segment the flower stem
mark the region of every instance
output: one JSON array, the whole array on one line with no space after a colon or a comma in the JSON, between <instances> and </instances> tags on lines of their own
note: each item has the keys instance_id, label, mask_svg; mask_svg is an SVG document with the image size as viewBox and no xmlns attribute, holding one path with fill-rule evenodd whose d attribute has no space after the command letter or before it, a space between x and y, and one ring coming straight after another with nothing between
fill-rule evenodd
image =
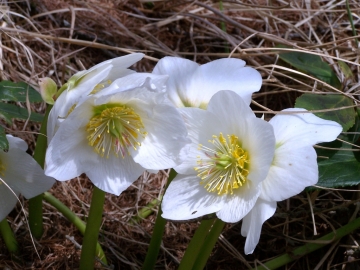
<instances>
[{"instance_id":1,"label":"flower stem","mask_svg":"<svg viewBox=\"0 0 360 270\"><path fill-rule=\"evenodd\" d=\"M80 270L89 270L94 269L94 265L96 252L96 246L99 232L102 220L103 207L105 199L105 192L101 190L94 186L88 219L84 237L82 246L82 250L80 260Z\"/></svg>"},{"instance_id":2,"label":"flower stem","mask_svg":"<svg viewBox=\"0 0 360 270\"><path fill-rule=\"evenodd\" d=\"M178 270L185 270L192 269L193 266L200 252L204 245L203 244L212 227L214 223L214 219L210 219L212 220L203 220L200 224L190 242L183 257L179 266Z\"/></svg>"},{"instance_id":3,"label":"flower stem","mask_svg":"<svg viewBox=\"0 0 360 270\"><path fill-rule=\"evenodd\" d=\"M223 32L227 33L226 26L225 22L223 21L221 21L220 24L220 26ZM223 5L223 1L219 1L219 9L222 13L224 10ZM224 50L224 52L228 54L230 53L229 46L230 45L226 44Z\"/></svg>"},{"instance_id":4,"label":"flower stem","mask_svg":"<svg viewBox=\"0 0 360 270\"><path fill-rule=\"evenodd\" d=\"M216 219L212 227L210 232L209 232L195 261L194 265L192 269L195 270L203 270L209 257L211 252L217 241L222 231L225 224L222 220L218 219Z\"/></svg>"},{"instance_id":5,"label":"flower stem","mask_svg":"<svg viewBox=\"0 0 360 270\"><path fill-rule=\"evenodd\" d=\"M164 233L166 222L166 220L161 217L161 206L159 206L158 214L156 219L152 236L147 253L142 269L145 270L150 269L154 269L160 248L162 239ZM171 169L165 191L166 190L171 181L174 179L177 174L175 170Z\"/></svg>"},{"instance_id":6,"label":"flower stem","mask_svg":"<svg viewBox=\"0 0 360 270\"><path fill-rule=\"evenodd\" d=\"M353 36L355 37L357 36L356 27L354 25L353 18L349 4L349 0L346 0L346 7L348 16L352 31ZM357 38L355 38L356 47L358 48L359 46L359 42Z\"/></svg>"},{"instance_id":7,"label":"flower stem","mask_svg":"<svg viewBox=\"0 0 360 270\"><path fill-rule=\"evenodd\" d=\"M43 233L43 217L42 198L42 194L30 199L29 200L29 226L32 234L36 239L40 239ZM47 139L46 135L47 125L48 116L52 106L48 106L43 120L41 126L39 134L37 140L34 154L34 158L41 167L44 168L46 148L47 148Z\"/></svg>"},{"instance_id":8,"label":"flower stem","mask_svg":"<svg viewBox=\"0 0 360 270\"><path fill-rule=\"evenodd\" d=\"M151 201L144 207L138 211L138 215L132 218L129 222L129 224L134 225L146 218L154 212L154 208L155 208L160 205L162 197L161 198L161 195L159 199L155 199Z\"/></svg>"},{"instance_id":9,"label":"flower stem","mask_svg":"<svg viewBox=\"0 0 360 270\"><path fill-rule=\"evenodd\" d=\"M7 248L10 253L15 255L19 254L19 250L17 241L16 240L15 236L5 217L0 223L0 233L2 236L5 244Z\"/></svg>"},{"instance_id":10,"label":"flower stem","mask_svg":"<svg viewBox=\"0 0 360 270\"><path fill-rule=\"evenodd\" d=\"M45 192L43 197L45 201L46 201L54 207L61 213L71 222L72 222L82 235L86 234L85 233L86 228L86 224L74 213L66 206L60 201L51 194L49 192ZM99 243L97 243L96 246L96 256L100 258L103 263L107 265L107 260L103 251Z\"/></svg>"},{"instance_id":11,"label":"flower stem","mask_svg":"<svg viewBox=\"0 0 360 270\"><path fill-rule=\"evenodd\" d=\"M318 239L311 243L308 243L300 247L295 249L290 253L282 255L278 257L267 262L261 266L256 267L255 269L259 270L272 269L276 269L299 258L320 248L339 240L346 235L350 233L356 229L360 227L360 218L358 218L353 221L345 225L334 232L328 234Z\"/></svg>"}]
</instances>

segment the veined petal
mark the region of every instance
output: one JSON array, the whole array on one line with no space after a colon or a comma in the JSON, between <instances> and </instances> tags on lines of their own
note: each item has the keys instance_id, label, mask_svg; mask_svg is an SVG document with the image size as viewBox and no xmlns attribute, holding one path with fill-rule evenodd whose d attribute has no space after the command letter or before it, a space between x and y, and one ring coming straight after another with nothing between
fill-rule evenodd
<instances>
[{"instance_id":1,"label":"veined petal","mask_svg":"<svg viewBox=\"0 0 360 270\"><path fill-rule=\"evenodd\" d=\"M87 96L93 92L98 92L105 88L116 79L134 73L134 71L126 69L143 58L144 54L140 53L135 53L128 55L108 60L98 64L88 70L77 72L68 82L67 89L59 96L52 109L49 115L48 125L47 130L48 142L51 140L61 122L69 115L74 106L80 105L87 97Z\"/></svg>"},{"instance_id":2,"label":"veined petal","mask_svg":"<svg viewBox=\"0 0 360 270\"><path fill-rule=\"evenodd\" d=\"M216 214L218 218L225 222L234 223L240 221L244 216L248 214L250 210L254 207L261 190L260 191L259 185L255 185L248 181L240 188L235 191L233 195L227 196L227 199L221 210L219 210Z\"/></svg>"},{"instance_id":3,"label":"veined petal","mask_svg":"<svg viewBox=\"0 0 360 270\"><path fill-rule=\"evenodd\" d=\"M247 104L250 104L252 93L257 91L261 88L262 79L260 73L254 69L249 67L245 67L245 62L239 59L229 58L216 60L201 66L189 60L173 57L165 57L159 61L154 69L153 73L158 74L168 74L170 78L167 85L169 96L176 107L195 107L206 108L211 96L221 90L233 90L243 98Z\"/></svg>"},{"instance_id":4,"label":"veined petal","mask_svg":"<svg viewBox=\"0 0 360 270\"><path fill-rule=\"evenodd\" d=\"M248 106L250 104L252 93L259 91L262 83L262 79L260 73L251 67L245 67L245 63L243 60L232 58L225 58L212 61L199 67L194 74L189 86L189 90L187 94L190 100L199 106L203 103L207 103L214 94L221 90L231 90L238 93Z\"/></svg>"},{"instance_id":5,"label":"veined petal","mask_svg":"<svg viewBox=\"0 0 360 270\"><path fill-rule=\"evenodd\" d=\"M115 80L110 86L101 91L101 96L115 94L121 92L138 88L152 92L165 92L165 86L167 79L168 81L168 76L164 75L159 75L148 73L133 73Z\"/></svg>"},{"instance_id":6,"label":"veined petal","mask_svg":"<svg viewBox=\"0 0 360 270\"><path fill-rule=\"evenodd\" d=\"M250 172L248 177L253 183L257 184L264 180L269 171L274 155L275 151L275 139L271 125L264 121L258 118L248 121L247 135L243 138L243 144L251 155L250 156Z\"/></svg>"},{"instance_id":7,"label":"veined petal","mask_svg":"<svg viewBox=\"0 0 360 270\"><path fill-rule=\"evenodd\" d=\"M282 145L292 151L297 148L301 148L305 146L311 146L317 143L323 142L327 142L335 140L342 130L342 126L333 121L325 120L316 116L312 113L308 113L305 109L293 108L282 110L291 114L279 114L273 117L269 122L273 127L276 139L276 143L277 147L282 146ZM304 113L293 114L292 111L304 111Z\"/></svg>"},{"instance_id":8,"label":"veined petal","mask_svg":"<svg viewBox=\"0 0 360 270\"><path fill-rule=\"evenodd\" d=\"M311 145L321 142L326 142L334 140L343 129L338 123L322 119L302 109L295 108L284 110L289 112L302 110L305 113L284 115L277 115L270 120L270 124L274 127L274 131L276 139L276 147L274 159L268 174L265 180L262 184L262 190L261 198L270 201L280 201L286 199L299 193L306 187L316 184L318 180L318 169L316 152Z\"/></svg>"},{"instance_id":9,"label":"veined petal","mask_svg":"<svg viewBox=\"0 0 360 270\"><path fill-rule=\"evenodd\" d=\"M90 162L84 165L84 170L95 186L104 191L113 194L118 195L129 187L132 183L138 179L145 170L143 167L133 161L133 159L129 156L122 158L117 158L114 156L110 156L109 158L105 159L98 156L97 163Z\"/></svg>"},{"instance_id":10,"label":"veined petal","mask_svg":"<svg viewBox=\"0 0 360 270\"><path fill-rule=\"evenodd\" d=\"M201 129L204 125L204 120L205 122L206 117L209 112L205 110L198 108L193 108L190 107L186 108L180 108L178 109L184 121L186 127L188 131L188 136L191 141L189 147L187 156L179 166L173 167L177 172L181 174L194 174L194 168L197 163L197 157L203 153L199 149L200 134Z\"/></svg>"},{"instance_id":11,"label":"veined petal","mask_svg":"<svg viewBox=\"0 0 360 270\"><path fill-rule=\"evenodd\" d=\"M97 84L104 80L109 73L111 69L111 65L107 65L102 69L94 70L83 78L76 87L69 90L66 90L59 96L49 114L47 128L47 132L48 144L56 132L61 123L67 118L74 106L80 105L82 101L84 101L90 93L95 88Z\"/></svg>"},{"instance_id":12,"label":"veined petal","mask_svg":"<svg viewBox=\"0 0 360 270\"><path fill-rule=\"evenodd\" d=\"M0 179L0 195L1 193L0 200L0 219L1 221L5 219L6 217L12 210L15 206L17 202L17 197L15 196L19 196L19 192L16 190L11 191L8 186L6 186Z\"/></svg>"},{"instance_id":13,"label":"veined petal","mask_svg":"<svg viewBox=\"0 0 360 270\"><path fill-rule=\"evenodd\" d=\"M200 179L194 175L177 175L173 181L170 184L163 198L162 204L163 218L173 220L186 220L196 218L201 216L219 211L224 204L226 199L226 196L217 196L217 194L207 192L205 188L199 184Z\"/></svg>"},{"instance_id":14,"label":"veined petal","mask_svg":"<svg viewBox=\"0 0 360 270\"><path fill-rule=\"evenodd\" d=\"M187 97L192 91L189 87L189 83L193 74L199 66L198 64L192 61L186 59L175 57L164 57L157 63L153 70L153 74L169 75L169 79L167 82L167 88L169 99L174 103L176 107L188 107L187 102Z\"/></svg>"},{"instance_id":15,"label":"veined petal","mask_svg":"<svg viewBox=\"0 0 360 270\"><path fill-rule=\"evenodd\" d=\"M306 146L308 147L298 148L292 151L287 148L279 147L275 152L275 156L266 179L262 183L262 192L260 196L263 199L269 201L281 201L289 198L303 191L305 187L316 184L318 180L318 169L316 152L312 146Z\"/></svg>"},{"instance_id":16,"label":"veined petal","mask_svg":"<svg viewBox=\"0 0 360 270\"><path fill-rule=\"evenodd\" d=\"M0 160L6 164L3 173L4 174L3 179L5 181L12 187L23 195L28 199L36 196L48 190L52 187L55 182L56 181L52 178L45 176L44 172L37 162L33 158L27 154L21 149L16 149L11 149L8 153L0 153Z\"/></svg>"},{"instance_id":17,"label":"veined petal","mask_svg":"<svg viewBox=\"0 0 360 270\"><path fill-rule=\"evenodd\" d=\"M208 105L207 111L211 112L217 116L217 118L224 122L227 127L233 130L228 130L232 133L236 133L241 139L247 135L247 118L250 121L256 118L255 114L253 112L249 106L245 103L239 95L232 91L219 91L218 93L214 94L210 101Z\"/></svg>"},{"instance_id":18,"label":"veined petal","mask_svg":"<svg viewBox=\"0 0 360 270\"><path fill-rule=\"evenodd\" d=\"M220 91L214 95L210 101L207 110L216 115L218 119L222 122L224 126L228 127L227 132L230 134L236 134L241 142L244 149L248 151L250 159L250 173L248 178L256 184L257 184L264 180L267 174L274 155L275 147L275 139L272 126L268 123L260 119L256 118L254 114L248 105L244 103L240 96L231 91ZM211 126L212 118L210 118L207 126Z\"/></svg>"},{"instance_id":19,"label":"veined petal","mask_svg":"<svg viewBox=\"0 0 360 270\"><path fill-rule=\"evenodd\" d=\"M61 181L65 181L80 175L80 174L84 173L83 166L88 162L96 160L96 156L93 148L89 146L85 127L92 115L92 104L95 97L90 97L87 101L82 104L82 106L77 107L74 111L61 125L52 140L51 140L46 153L46 163L45 174Z\"/></svg>"},{"instance_id":20,"label":"veined petal","mask_svg":"<svg viewBox=\"0 0 360 270\"><path fill-rule=\"evenodd\" d=\"M58 104L59 108L58 112L59 117L66 118L69 110L73 105L78 103L82 99L86 99L89 94L95 89L96 85L106 79L112 68L110 64L101 69L96 69L88 73L75 87L70 89L63 92L60 96L65 95L65 104ZM54 106L56 106L56 102Z\"/></svg>"},{"instance_id":21,"label":"veined petal","mask_svg":"<svg viewBox=\"0 0 360 270\"><path fill-rule=\"evenodd\" d=\"M151 84L156 83L165 82L166 76L158 75L153 75L149 77L138 74L133 74L138 76L129 75L140 81L134 85L132 89L128 91L116 92L112 95L100 96L106 92L99 93L99 97L95 101L95 105L111 103L120 103L132 107L140 117L147 135L142 138L138 138L139 147L133 148L128 148L135 162L147 169L157 170L169 168L179 165L183 161L184 155L183 148L191 142L187 137L187 131L183 119L178 111L166 97L165 93L160 93L150 91ZM144 81L149 83L144 85ZM153 78L156 80L147 80ZM137 84L142 86L136 87Z\"/></svg>"},{"instance_id":22,"label":"veined petal","mask_svg":"<svg viewBox=\"0 0 360 270\"><path fill-rule=\"evenodd\" d=\"M276 210L276 202L270 202L263 200L259 198L253 208L243 219L241 231L241 234L246 237L245 250L245 254L252 254L260 239L261 229L264 222L272 216L273 216Z\"/></svg>"},{"instance_id":23,"label":"veined petal","mask_svg":"<svg viewBox=\"0 0 360 270\"><path fill-rule=\"evenodd\" d=\"M146 103L134 102L132 107L138 109L136 110L141 117L147 133L145 139L141 142L141 146L137 150L131 149L131 153L135 161L145 168L161 170L159 169L170 168L178 165L183 161L183 157L180 157L179 154L184 147L191 142L187 137L187 131L181 115L174 106L170 104L158 104L153 107L152 115L148 116L141 108L146 106Z\"/></svg>"}]
</instances>

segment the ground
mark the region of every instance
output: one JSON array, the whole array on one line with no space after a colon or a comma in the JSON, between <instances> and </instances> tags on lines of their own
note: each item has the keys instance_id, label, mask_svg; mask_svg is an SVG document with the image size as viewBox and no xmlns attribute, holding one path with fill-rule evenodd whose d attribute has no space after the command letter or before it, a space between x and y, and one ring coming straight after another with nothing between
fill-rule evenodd
<instances>
[{"instance_id":1,"label":"ground","mask_svg":"<svg viewBox=\"0 0 360 270\"><path fill-rule=\"evenodd\" d=\"M330 64L342 83L343 91L355 95L359 80L359 65L349 64L353 77L347 77L336 61L340 59L359 63L359 50L350 23L345 1L273 1L253 0L216 2L206 1L145 1L107 0L65 1L46 0L22 1L4 1L1 7L0 72L1 80L23 81L38 89L38 79L49 76L60 86L76 72L90 67L102 61L134 51L146 53L146 58L132 67L139 72L151 71L158 60L165 56L181 56L201 64L223 57L241 58L261 72L263 83L261 91L253 95L254 101L252 107L259 115L268 110L278 111L293 106L296 98L305 92L332 92L331 88L313 79L294 74L294 69L279 60L276 46L285 45L291 48L318 53L325 62ZM259 244L253 254L245 256L243 250L245 240L240 234L241 223L227 225L216 245L205 269L244 269L258 266L270 259L291 251L307 242L329 233L357 217L360 199L355 185L351 191L342 189L313 189L278 204L277 213L264 224ZM157 175L146 173L120 196L106 195L100 241L113 269L140 269L146 254L158 208L144 219L134 222L138 212L150 202L162 196L168 172L162 171ZM20 258L11 258L5 246L0 240L0 269L78 269L82 236L73 225L48 203L44 202L44 221L45 231L42 239L32 242L25 217L27 202L20 197L25 206L25 213L17 206L8 218L22 250ZM303 257L296 258L283 269L357 269L359 229L343 238ZM178 223L167 222L161 251L157 263L157 269L176 269L200 221ZM86 221L92 190L92 183L83 175L70 181L56 183L50 192ZM28 152L32 155L40 124L15 120L12 125L6 125L7 132L25 139L31 145ZM360 3L356 0L348 0L353 15L355 29L360 27L359 17ZM31 104L33 111L44 113L45 104ZM109 269L98 262L97 269ZM269 119L273 114L266 114L264 118Z\"/></svg>"}]
</instances>

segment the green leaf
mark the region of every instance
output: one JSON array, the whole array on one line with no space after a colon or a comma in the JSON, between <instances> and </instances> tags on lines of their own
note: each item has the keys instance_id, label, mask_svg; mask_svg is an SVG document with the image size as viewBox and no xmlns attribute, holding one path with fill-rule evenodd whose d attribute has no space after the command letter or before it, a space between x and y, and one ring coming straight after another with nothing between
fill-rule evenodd
<instances>
[{"instance_id":1,"label":"green leaf","mask_svg":"<svg viewBox=\"0 0 360 270\"><path fill-rule=\"evenodd\" d=\"M14 118L22 119L26 120L29 117L27 109L23 108L20 107L13 104L3 103L0 102L0 116L4 118L8 123L11 123L13 117ZM37 122L41 122L43 118L43 115L36 113L32 112L30 116L30 120L33 121Z\"/></svg>"},{"instance_id":2,"label":"green leaf","mask_svg":"<svg viewBox=\"0 0 360 270\"><path fill-rule=\"evenodd\" d=\"M284 53L283 52L279 53L280 60L281 59L294 67L300 71L313 76L318 79L329 84L337 89L341 89L342 85L335 73L332 69L327 63L322 61L321 57L316 55L300 52L286 52ZM287 47L281 46L277 46L280 47L285 48Z\"/></svg>"},{"instance_id":3,"label":"green leaf","mask_svg":"<svg viewBox=\"0 0 360 270\"><path fill-rule=\"evenodd\" d=\"M319 180L317 184L319 186L332 188L341 187L345 187L352 186L360 184L360 179L359 174L360 168L360 164L353 154L356 152L350 151L353 149L348 144L344 144L339 151L332 151L336 153L328 159L324 160L320 160L318 164L319 168Z\"/></svg>"},{"instance_id":4,"label":"green leaf","mask_svg":"<svg viewBox=\"0 0 360 270\"><path fill-rule=\"evenodd\" d=\"M24 82L20 82L16 83L9 81L1 81L0 84L0 100L9 101L21 102L25 102L26 101L26 97L28 94L29 101L32 102L41 102L43 101L41 95L33 88Z\"/></svg>"},{"instance_id":5,"label":"green leaf","mask_svg":"<svg viewBox=\"0 0 360 270\"><path fill-rule=\"evenodd\" d=\"M0 127L0 150L5 151L7 151L9 147L9 145L8 141L6 137L5 129L1 126Z\"/></svg>"},{"instance_id":6,"label":"green leaf","mask_svg":"<svg viewBox=\"0 0 360 270\"><path fill-rule=\"evenodd\" d=\"M303 108L309 110L316 110L333 109L346 106L352 106L353 102L351 98L341 95L331 95L304 94L297 99L295 105L296 108ZM345 109L340 109L332 111L318 113L314 113L319 117L329 120L335 121L342 125L344 132L353 126L355 122L356 113L353 108L349 108Z\"/></svg>"}]
</instances>

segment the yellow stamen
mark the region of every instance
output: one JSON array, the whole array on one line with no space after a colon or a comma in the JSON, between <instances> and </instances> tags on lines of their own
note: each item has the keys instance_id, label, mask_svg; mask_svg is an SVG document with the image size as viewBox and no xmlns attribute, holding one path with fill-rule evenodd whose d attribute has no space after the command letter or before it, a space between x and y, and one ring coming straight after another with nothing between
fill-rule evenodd
<instances>
[{"instance_id":1,"label":"yellow stamen","mask_svg":"<svg viewBox=\"0 0 360 270\"><path fill-rule=\"evenodd\" d=\"M108 158L112 151L117 158L119 151L123 159L129 152L128 148L131 147L135 150L141 146L140 137L144 138L147 134L144 130L144 126L141 118L132 108L125 105L113 104L101 105L94 108L95 114L90 120L86 127L86 131L89 133L88 137L89 145L94 147L95 151L102 157L106 156Z\"/></svg>"},{"instance_id":2,"label":"yellow stamen","mask_svg":"<svg viewBox=\"0 0 360 270\"><path fill-rule=\"evenodd\" d=\"M95 85L94 89L89 93L91 94L95 94L102 90L103 89L111 84L113 82L110 80L106 80L108 81L105 81L96 85Z\"/></svg>"},{"instance_id":3,"label":"yellow stamen","mask_svg":"<svg viewBox=\"0 0 360 270\"><path fill-rule=\"evenodd\" d=\"M202 150L205 154L207 158L203 159L198 156L197 161L198 166L194 168L198 173L197 176L201 179L200 184L204 184L204 187L210 192L217 192L219 196L227 193L233 194L234 190L242 186L246 182L249 171L249 156L247 151L243 149L239 140L234 134L225 136L221 132L219 136L213 135L211 140L208 141L215 146L211 148L199 145L199 150Z\"/></svg>"}]
</instances>

